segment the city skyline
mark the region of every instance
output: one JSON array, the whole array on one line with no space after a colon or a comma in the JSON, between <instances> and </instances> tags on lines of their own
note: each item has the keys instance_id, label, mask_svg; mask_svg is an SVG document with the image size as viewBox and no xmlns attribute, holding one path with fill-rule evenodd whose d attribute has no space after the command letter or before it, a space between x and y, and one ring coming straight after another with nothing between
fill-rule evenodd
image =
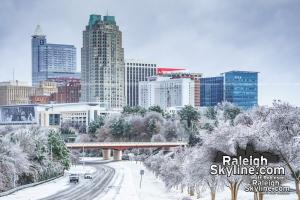
<instances>
[{"instance_id":1,"label":"city skyline","mask_svg":"<svg viewBox=\"0 0 300 200\"><path fill-rule=\"evenodd\" d=\"M16 1L3 1L0 7L0 18L9 21L0 25L0 59L2 59L0 81L7 81L13 78L13 67L15 71L15 79L31 82L31 64L30 37L33 33L36 25L40 24L49 41L56 43L74 44L79 56L82 45L82 31L90 14L96 14L105 15L108 9L110 15L114 15L123 33L123 44L125 51L125 58L135 58L158 64L162 66L181 66L189 68L193 72L201 72L205 77L218 75L223 72L234 70L240 70L259 71L260 84L259 89L259 105L271 104L273 99L280 99L298 105L300 101L300 95L294 94L300 87L299 78L300 70L298 66L300 62L296 54L299 49L299 29L296 22L298 16L297 9L300 5L295 1L278 1L255 1L239 3L227 3L218 1L202 2L190 1L190 3L174 3L172 8L168 8L168 1L163 2L155 1L151 4L143 2L134 1L128 4L120 1L113 3L106 1L90 1L88 5L83 1L75 1L73 6L66 1L61 1L59 9L55 1L49 2L30 1L26 2ZM77 64L81 63L78 57ZM76 69L81 69L79 64ZM18 18L14 17L18 12Z\"/></svg>"}]
</instances>

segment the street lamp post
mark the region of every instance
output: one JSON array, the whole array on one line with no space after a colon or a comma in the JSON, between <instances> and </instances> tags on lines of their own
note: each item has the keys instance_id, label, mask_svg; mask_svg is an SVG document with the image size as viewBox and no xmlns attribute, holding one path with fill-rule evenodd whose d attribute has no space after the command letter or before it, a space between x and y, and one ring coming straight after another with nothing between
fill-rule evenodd
<instances>
[{"instance_id":1,"label":"street lamp post","mask_svg":"<svg viewBox=\"0 0 300 200\"><path fill-rule=\"evenodd\" d=\"M142 181L142 177L144 174L144 170L140 170L140 187L141 189Z\"/></svg>"},{"instance_id":2,"label":"street lamp post","mask_svg":"<svg viewBox=\"0 0 300 200\"><path fill-rule=\"evenodd\" d=\"M84 168L85 164L84 158L85 156L85 150L83 145L83 154L82 152L83 157L82 155L83 161L82 159L83 166Z\"/></svg>"}]
</instances>

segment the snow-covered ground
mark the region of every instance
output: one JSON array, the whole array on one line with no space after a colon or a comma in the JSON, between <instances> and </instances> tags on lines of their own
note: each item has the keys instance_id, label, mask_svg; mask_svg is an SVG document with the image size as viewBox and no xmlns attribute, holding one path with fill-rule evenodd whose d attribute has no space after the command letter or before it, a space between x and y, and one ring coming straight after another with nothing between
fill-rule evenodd
<instances>
[{"instance_id":1,"label":"snow-covered ground","mask_svg":"<svg viewBox=\"0 0 300 200\"><path fill-rule=\"evenodd\" d=\"M122 200L126 199L135 200L181 200L184 196L188 196L187 191L185 191L183 195L179 190L172 189L174 190L169 191L166 189L162 181L156 178L153 173L147 170L141 163L137 163L134 161L122 161L118 162L113 162L106 165L116 168L116 175L103 194L94 200ZM264 200L297 200L295 193L288 195L265 195ZM216 198L218 200L231 200L230 190L228 188L224 188L224 190L217 193ZM246 192L241 189L238 194L238 200L253 200L253 193ZM211 199L209 191L201 192L200 200L209 200ZM139 187L140 179L140 171L141 169L145 171L142 182L142 188ZM198 199L194 195L193 199Z\"/></svg>"},{"instance_id":2,"label":"snow-covered ground","mask_svg":"<svg viewBox=\"0 0 300 200\"><path fill-rule=\"evenodd\" d=\"M298 199L295 193L288 195L278 195L272 194L268 195L264 195L264 200L298 200ZM219 192L217 192L216 199L217 200L231 200L231 196L230 191L228 188L224 188L224 190ZM238 200L253 200L253 193L249 192L246 192L242 190L239 190L238 195ZM207 191L202 193L200 199L197 200L211 200L211 198L209 192L210 191ZM196 199L195 197L194 199Z\"/></svg>"},{"instance_id":3,"label":"snow-covered ground","mask_svg":"<svg viewBox=\"0 0 300 200\"><path fill-rule=\"evenodd\" d=\"M80 157L79 159L82 163L82 161L89 162L100 162L102 161L105 162L103 161L107 162L101 158L103 157L99 158L101 157Z\"/></svg>"},{"instance_id":4,"label":"snow-covered ground","mask_svg":"<svg viewBox=\"0 0 300 200\"><path fill-rule=\"evenodd\" d=\"M118 162L114 162L106 163L105 165L112 167L116 170L115 176L101 195L93 200L122 200L126 199L135 200L181 200L184 196L188 196L186 192L182 194L179 190L174 190L168 191L165 187L163 182L155 177L153 173L147 170L142 163L133 161L122 161ZM70 186L67 174L72 173L77 173L82 174L87 172L94 173L96 169L94 167L78 165L76 166L72 166L70 170L66 172L64 177L51 181L47 183L21 190L10 195L9 196L1 197L0 200L33 200L43 198L49 196L66 189ZM289 195L265 195L264 200L296 200L297 198L295 194ZM225 188L224 191L218 192L217 191L216 200L230 200L230 192L228 188ZM240 190L238 196L238 200L253 200L253 193L248 193ZM210 200L209 190L201 193L200 200ZM104 162L101 158L84 158L85 161L100 162ZM145 174L143 176L141 188L140 187L140 170L144 170Z\"/></svg>"},{"instance_id":5,"label":"snow-covered ground","mask_svg":"<svg viewBox=\"0 0 300 200\"><path fill-rule=\"evenodd\" d=\"M80 165L73 166L69 169L71 170L65 171L65 174L80 174L89 173L93 173L97 170L93 167L89 166L80 164Z\"/></svg>"},{"instance_id":6,"label":"snow-covered ground","mask_svg":"<svg viewBox=\"0 0 300 200\"><path fill-rule=\"evenodd\" d=\"M7 196L0 197L0 200L34 200L47 197L48 196L52 195L58 192L66 189L72 185L69 183L69 179L68 174L73 173L83 174L88 172L91 173L95 172L95 168L94 167L78 165L77 166L73 166L69 169L71 170L66 171L64 176L62 177L46 183L32 187L27 188L16 192Z\"/></svg>"},{"instance_id":7,"label":"snow-covered ground","mask_svg":"<svg viewBox=\"0 0 300 200\"><path fill-rule=\"evenodd\" d=\"M184 195L175 191L167 191L163 183L159 180L149 171L139 162L137 163L134 161L122 161L118 162L113 162L106 165L115 168L116 174L114 178L105 191L105 194L103 194L94 200L122 200L126 199L135 200L181 200ZM141 188L140 187L140 170L144 170L146 172L143 176Z\"/></svg>"}]
</instances>

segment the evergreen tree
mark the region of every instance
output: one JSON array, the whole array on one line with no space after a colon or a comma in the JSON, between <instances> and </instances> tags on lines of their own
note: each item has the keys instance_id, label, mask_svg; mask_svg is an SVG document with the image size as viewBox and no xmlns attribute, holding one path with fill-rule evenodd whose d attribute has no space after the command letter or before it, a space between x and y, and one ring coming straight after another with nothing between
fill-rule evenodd
<instances>
[{"instance_id":1,"label":"evergreen tree","mask_svg":"<svg viewBox=\"0 0 300 200\"><path fill-rule=\"evenodd\" d=\"M160 113L160 114L164 115L164 111L160 106L156 105L157 106L152 106L148 108L148 111L152 112L151 111Z\"/></svg>"},{"instance_id":2,"label":"evergreen tree","mask_svg":"<svg viewBox=\"0 0 300 200\"><path fill-rule=\"evenodd\" d=\"M192 127L192 123L195 122L196 122L200 119L200 115L198 111L192 106L190 105L186 105L183 109L178 112L178 114L180 118L180 120L186 122L188 130L189 129Z\"/></svg>"},{"instance_id":3,"label":"evergreen tree","mask_svg":"<svg viewBox=\"0 0 300 200\"><path fill-rule=\"evenodd\" d=\"M100 116L98 116L94 121L90 123L88 129L88 133L92 135L93 136L95 136L96 131L103 126L104 126L105 122L105 121L104 117Z\"/></svg>"},{"instance_id":4,"label":"evergreen tree","mask_svg":"<svg viewBox=\"0 0 300 200\"><path fill-rule=\"evenodd\" d=\"M70 165L69 151L65 145L65 144L59 132L53 131L55 130L50 130L48 137L48 143L50 151L51 156L52 154L52 159L57 161L61 163L64 167L65 169L69 169Z\"/></svg>"}]
</instances>

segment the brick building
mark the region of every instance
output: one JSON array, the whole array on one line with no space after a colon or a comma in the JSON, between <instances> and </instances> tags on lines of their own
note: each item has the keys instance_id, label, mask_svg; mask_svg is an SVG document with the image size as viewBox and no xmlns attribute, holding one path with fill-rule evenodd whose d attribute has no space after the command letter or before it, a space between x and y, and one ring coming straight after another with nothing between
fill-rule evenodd
<instances>
[{"instance_id":1,"label":"brick building","mask_svg":"<svg viewBox=\"0 0 300 200\"><path fill-rule=\"evenodd\" d=\"M80 94L81 86L80 81L79 79L69 78L59 78L59 79L52 80L57 83L57 93L55 93L51 95L51 100L52 100L56 103L78 103L80 99Z\"/></svg>"}]
</instances>

